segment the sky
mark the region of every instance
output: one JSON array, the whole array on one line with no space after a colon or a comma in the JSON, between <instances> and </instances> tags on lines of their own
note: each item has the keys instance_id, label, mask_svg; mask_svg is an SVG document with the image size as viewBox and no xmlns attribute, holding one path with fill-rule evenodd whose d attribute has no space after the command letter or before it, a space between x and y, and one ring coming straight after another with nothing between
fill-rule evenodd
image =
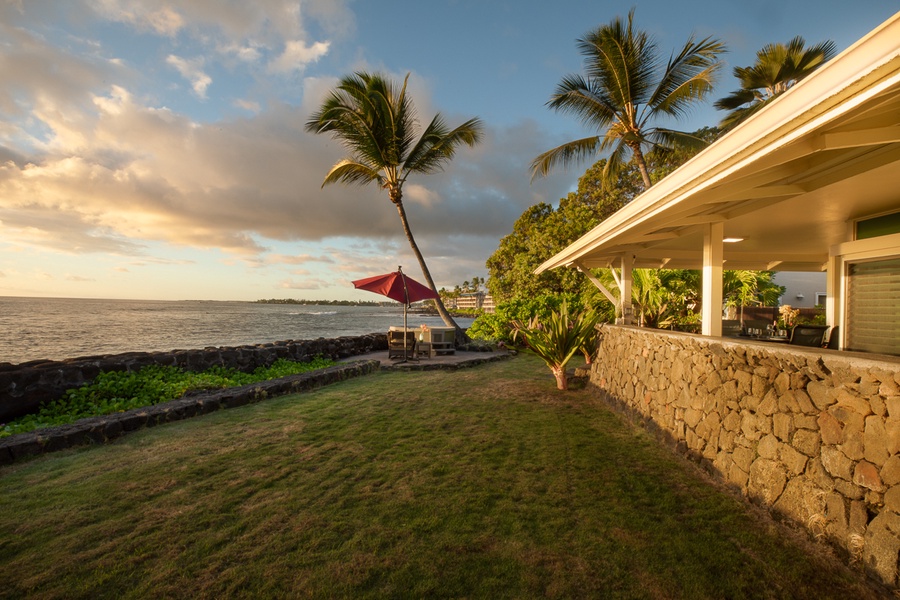
<instances>
[{"instance_id":1,"label":"sky","mask_svg":"<svg viewBox=\"0 0 900 600\"><path fill-rule=\"evenodd\" d=\"M757 49L801 34L809 45L831 39L841 52L899 10L900 0L633 0L633 4L591 0L0 0L0 296L196 300L253 300L265 298L376 300L375 295L354 289L350 281L403 268L413 278L424 279L386 193L375 186L321 185L326 172L346 154L338 141L306 132L304 125L339 78L359 70L384 73L400 82L409 73L409 89L422 122L440 113L452 127L476 116L484 122L484 138L475 148L462 147L441 174L410 177L403 191L410 225L438 287L451 287L487 274L485 262L524 211L538 202L554 203L574 189L590 162L532 182L528 166L536 155L562 143L594 134L573 117L552 112L545 104L564 75L583 72L576 39L634 7L636 26L651 33L666 58L692 35L717 37L729 47L714 94L683 121L662 124L689 131L717 123L723 115L710 104L737 88L732 67L752 65Z\"/></svg>"}]
</instances>

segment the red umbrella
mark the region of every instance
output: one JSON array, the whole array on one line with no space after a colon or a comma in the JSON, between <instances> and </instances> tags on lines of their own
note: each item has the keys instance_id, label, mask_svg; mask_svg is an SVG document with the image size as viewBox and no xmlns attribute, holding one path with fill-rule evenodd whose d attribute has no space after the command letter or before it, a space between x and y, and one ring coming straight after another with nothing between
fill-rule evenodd
<instances>
[{"instance_id":1,"label":"red umbrella","mask_svg":"<svg viewBox=\"0 0 900 600\"><path fill-rule=\"evenodd\" d=\"M398 266L398 271L353 281L355 288L380 294L404 304L404 358L406 355L407 309L410 303L422 300L439 298L438 294L428 287L418 282L402 273L402 268Z\"/></svg>"},{"instance_id":2,"label":"red umbrella","mask_svg":"<svg viewBox=\"0 0 900 600\"><path fill-rule=\"evenodd\" d=\"M397 267L399 271L358 280L352 282L355 288L377 293L402 303L407 306L411 303L422 300L438 298L440 296L428 287L403 274L401 267Z\"/></svg>"}]
</instances>

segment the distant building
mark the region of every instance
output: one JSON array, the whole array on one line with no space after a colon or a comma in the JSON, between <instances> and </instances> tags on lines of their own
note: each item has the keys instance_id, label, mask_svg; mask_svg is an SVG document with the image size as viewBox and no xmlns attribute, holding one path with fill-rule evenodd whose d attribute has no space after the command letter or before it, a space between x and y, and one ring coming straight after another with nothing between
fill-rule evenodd
<instances>
[{"instance_id":1,"label":"distant building","mask_svg":"<svg viewBox=\"0 0 900 600\"><path fill-rule=\"evenodd\" d=\"M824 306L826 302L827 276L825 272L776 272L772 282L785 287L785 293L780 299L780 305L789 305L795 308L812 308L816 306Z\"/></svg>"},{"instance_id":2,"label":"distant building","mask_svg":"<svg viewBox=\"0 0 900 600\"><path fill-rule=\"evenodd\" d=\"M482 292L476 292L472 293L466 293L462 294L457 298L456 305L458 309L480 309L483 303L485 294Z\"/></svg>"},{"instance_id":3,"label":"distant building","mask_svg":"<svg viewBox=\"0 0 900 600\"><path fill-rule=\"evenodd\" d=\"M492 295L486 294L483 299L483 302L481 307L484 312L492 315L495 311L495 307Z\"/></svg>"}]
</instances>

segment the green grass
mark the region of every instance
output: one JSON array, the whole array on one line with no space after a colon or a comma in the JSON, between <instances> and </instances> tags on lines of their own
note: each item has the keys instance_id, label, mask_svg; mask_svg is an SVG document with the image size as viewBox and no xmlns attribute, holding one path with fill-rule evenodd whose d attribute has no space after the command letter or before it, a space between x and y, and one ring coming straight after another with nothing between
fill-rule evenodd
<instances>
[{"instance_id":1,"label":"green grass","mask_svg":"<svg viewBox=\"0 0 900 600\"><path fill-rule=\"evenodd\" d=\"M861 576L753 513L742 502L708 482L698 469L663 448L598 402L589 389L559 393L544 365L533 357L523 357L455 372L384 373L131 434L111 445L67 451L0 469L0 596L15 598L317 598L876 598Z\"/></svg>"}]
</instances>

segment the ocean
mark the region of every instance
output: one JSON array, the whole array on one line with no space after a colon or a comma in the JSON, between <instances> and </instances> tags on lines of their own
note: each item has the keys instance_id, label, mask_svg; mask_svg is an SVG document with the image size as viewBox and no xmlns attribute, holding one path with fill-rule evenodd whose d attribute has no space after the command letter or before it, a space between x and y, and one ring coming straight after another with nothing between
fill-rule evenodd
<instances>
[{"instance_id":1,"label":"ocean","mask_svg":"<svg viewBox=\"0 0 900 600\"><path fill-rule=\"evenodd\" d=\"M19 363L40 359L53 360L137 351L163 351L258 344L268 342L352 336L387 331L391 325L403 325L403 309L401 304L382 306L351 306L276 304L217 301L163 301L0 297L0 362ZM410 312L408 316L408 326L443 326L440 317ZM473 322L472 318L458 318L456 323L465 329Z\"/></svg>"}]
</instances>

